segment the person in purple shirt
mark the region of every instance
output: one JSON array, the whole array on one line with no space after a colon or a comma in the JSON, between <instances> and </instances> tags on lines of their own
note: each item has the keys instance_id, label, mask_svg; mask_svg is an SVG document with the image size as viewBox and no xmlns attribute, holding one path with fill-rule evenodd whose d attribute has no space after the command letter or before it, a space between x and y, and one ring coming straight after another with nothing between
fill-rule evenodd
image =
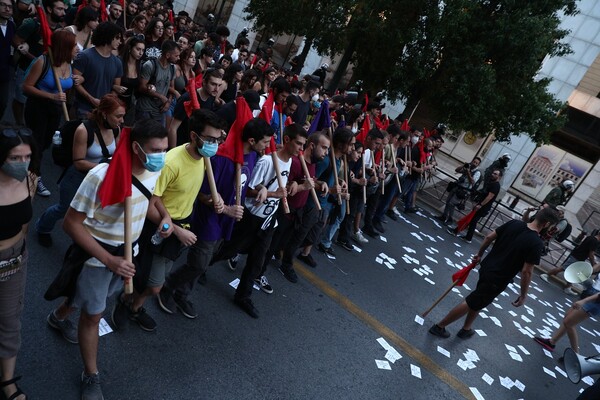
<instances>
[{"instance_id":1,"label":"person in purple shirt","mask_svg":"<svg viewBox=\"0 0 600 400\"><path fill-rule=\"evenodd\" d=\"M197 241L188 251L187 262L170 273L158 297L159 306L167 313L172 314L176 307L176 300L184 300L189 303L188 297L198 278L205 274L215 251L219 248L222 241L230 240L235 221L241 219L243 215L243 206L235 206L235 163L227 157L216 155L211 160L217 190L226 205L225 210L222 214L215 213L214 208L209 207L197 198L194 207L191 219L191 231L197 235ZM262 154L270 142L273 131L263 119L252 119L244 127L242 134L244 153L244 164L242 168L242 205L244 202L247 184L258 158L258 154ZM200 189L199 196L211 196L207 178Z\"/></svg>"}]
</instances>

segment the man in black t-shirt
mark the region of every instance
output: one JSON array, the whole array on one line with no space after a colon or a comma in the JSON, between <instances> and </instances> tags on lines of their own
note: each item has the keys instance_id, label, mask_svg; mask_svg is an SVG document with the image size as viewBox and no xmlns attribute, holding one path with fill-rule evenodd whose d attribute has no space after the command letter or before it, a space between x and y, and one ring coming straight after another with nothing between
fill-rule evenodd
<instances>
[{"instance_id":1,"label":"man in black t-shirt","mask_svg":"<svg viewBox=\"0 0 600 400\"><path fill-rule=\"evenodd\" d=\"M466 315L462 329L457 333L458 337L465 339L475 334L471 326L481 310L490 304L500 294L519 272L521 271L520 294L513 306L518 307L524 304L533 272L534 265L539 263L545 245L539 235L540 231L558 222L558 213L550 208L545 208L536 214L534 221L527 223L517 220L509 221L490 233L484 240L478 252L473 258L473 262L479 262L488 246L495 241L491 251L481 263L479 278L476 289L467 296L464 301L455 307L439 322L431 327L429 331L433 335L445 338L451 336L444 327Z\"/></svg>"},{"instance_id":2,"label":"man in black t-shirt","mask_svg":"<svg viewBox=\"0 0 600 400\"><path fill-rule=\"evenodd\" d=\"M489 184L487 183L483 191L488 194L475 206L476 212L468 226L467 233L460 237L468 243L470 243L474 234L478 222L482 218L491 210L494 201L498 195L500 190L500 186L499 182L502 176L502 172L499 170L494 170L491 175ZM449 228L448 232L455 235L458 233L457 228Z\"/></svg>"}]
</instances>

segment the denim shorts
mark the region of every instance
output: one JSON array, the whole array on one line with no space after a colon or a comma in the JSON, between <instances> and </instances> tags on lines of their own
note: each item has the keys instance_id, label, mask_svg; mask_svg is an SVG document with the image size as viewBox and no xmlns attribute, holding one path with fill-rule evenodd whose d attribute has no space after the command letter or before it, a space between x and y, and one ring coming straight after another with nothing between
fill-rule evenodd
<instances>
[{"instance_id":1,"label":"denim shorts","mask_svg":"<svg viewBox=\"0 0 600 400\"><path fill-rule=\"evenodd\" d=\"M592 301L594 302L588 302L583 305L582 308L589 316L596 316L600 315L600 304L596 301Z\"/></svg>"},{"instance_id":2,"label":"denim shorts","mask_svg":"<svg viewBox=\"0 0 600 400\"><path fill-rule=\"evenodd\" d=\"M106 307L106 299L123 288L123 280L121 276L115 274L110 270L104 266L96 258L92 258L85 262L77 281L76 292L72 305L84 311L90 315L95 315L102 314Z\"/></svg>"}]
</instances>

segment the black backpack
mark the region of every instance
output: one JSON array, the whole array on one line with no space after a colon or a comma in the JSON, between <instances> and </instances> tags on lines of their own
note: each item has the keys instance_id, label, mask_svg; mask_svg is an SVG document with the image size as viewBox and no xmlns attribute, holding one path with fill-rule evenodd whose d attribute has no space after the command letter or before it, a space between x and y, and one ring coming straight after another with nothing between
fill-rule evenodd
<instances>
[{"instance_id":1,"label":"black backpack","mask_svg":"<svg viewBox=\"0 0 600 400\"><path fill-rule=\"evenodd\" d=\"M52 144L52 157L55 164L62 167L67 168L73 164L73 152L74 134L79 125L83 123L87 131L88 136L87 143L88 149L93 143L95 134L102 149L103 158L107 159L111 156L99 131L95 122L88 120L73 120L65 123L60 129L60 133L62 141L60 145ZM118 134L118 129L115 135L115 139Z\"/></svg>"}]
</instances>

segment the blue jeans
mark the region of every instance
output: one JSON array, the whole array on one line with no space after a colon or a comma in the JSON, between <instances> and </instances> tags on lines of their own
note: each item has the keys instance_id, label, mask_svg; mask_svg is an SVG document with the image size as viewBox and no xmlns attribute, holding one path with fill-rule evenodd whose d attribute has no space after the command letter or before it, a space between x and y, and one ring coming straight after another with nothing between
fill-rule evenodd
<instances>
[{"instance_id":1,"label":"blue jeans","mask_svg":"<svg viewBox=\"0 0 600 400\"><path fill-rule=\"evenodd\" d=\"M58 221L64 217L69 207L71 202L86 174L78 170L74 166L70 166L66 172L59 185L59 202L47 208L37 221L35 227L37 233L51 233L57 221Z\"/></svg>"},{"instance_id":2,"label":"blue jeans","mask_svg":"<svg viewBox=\"0 0 600 400\"><path fill-rule=\"evenodd\" d=\"M418 183L418 179L414 180L409 177L404 180L403 192L404 200L404 204L405 210L415 207L412 203L413 199L413 195L416 189Z\"/></svg>"},{"instance_id":3,"label":"blue jeans","mask_svg":"<svg viewBox=\"0 0 600 400\"><path fill-rule=\"evenodd\" d=\"M329 248L332 246L333 237L334 237L346 215L346 202L344 199L338 209L336 206L332 211L335 210L339 210L339 211L332 222L324 228L322 235L321 243L324 247Z\"/></svg>"},{"instance_id":4,"label":"blue jeans","mask_svg":"<svg viewBox=\"0 0 600 400\"><path fill-rule=\"evenodd\" d=\"M385 193L380 197L379 201L373 220L381 223L385 214L388 210L391 202L398 192L399 188L396 180L393 176L392 179L385 187Z\"/></svg>"}]
</instances>

